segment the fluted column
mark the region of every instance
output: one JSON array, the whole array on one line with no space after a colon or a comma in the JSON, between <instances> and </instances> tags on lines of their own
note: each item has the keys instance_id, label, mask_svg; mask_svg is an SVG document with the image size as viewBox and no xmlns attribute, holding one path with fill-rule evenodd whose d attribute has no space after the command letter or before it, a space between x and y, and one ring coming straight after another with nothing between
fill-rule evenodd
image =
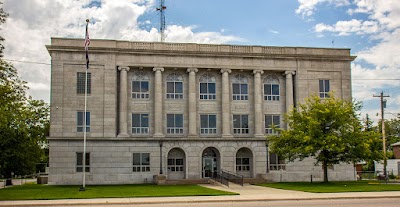
<instances>
[{"instance_id":1,"label":"fluted column","mask_svg":"<svg viewBox=\"0 0 400 207\"><path fill-rule=\"evenodd\" d=\"M232 137L231 131L230 128L231 124L230 113L231 108L230 105L230 95L229 91L230 87L229 80L229 73L231 73L231 69L221 69L220 71L222 74L222 137Z\"/></svg>"},{"instance_id":2,"label":"fluted column","mask_svg":"<svg viewBox=\"0 0 400 207\"><path fill-rule=\"evenodd\" d=\"M119 132L118 137L128 137L128 110L127 112L128 104L128 85L127 74L130 69L129 67L125 66L121 66L117 68L120 72L120 90L119 111Z\"/></svg>"},{"instance_id":3,"label":"fluted column","mask_svg":"<svg viewBox=\"0 0 400 207\"><path fill-rule=\"evenodd\" d=\"M265 72L262 70L255 70L253 71L254 77L254 124L254 131L255 129L254 136L257 137L264 137L263 129L262 124L263 126L263 120L262 101L262 96L263 98L262 90L261 86L262 88L261 75Z\"/></svg>"},{"instance_id":4,"label":"fluted column","mask_svg":"<svg viewBox=\"0 0 400 207\"><path fill-rule=\"evenodd\" d=\"M293 108L294 101L293 88L293 75L295 75L295 71L285 71L286 81L286 112L290 112Z\"/></svg>"},{"instance_id":5,"label":"fluted column","mask_svg":"<svg viewBox=\"0 0 400 207\"><path fill-rule=\"evenodd\" d=\"M195 77L198 70L197 68L188 68L187 71L189 74L189 82L188 93L189 119L189 131L188 135L189 137L193 137L197 136L197 106L196 87L196 81Z\"/></svg>"},{"instance_id":6,"label":"fluted column","mask_svg":"<svg viewBox=\"0 0 400 207\"><path fill-rule=\"evenodd\" d=\"M154 96L154 133L153 137L163 137L165 136L162 130L163 123L162 118L163 114L162 109L163 104L162 89L162 73L164 70L164 68L153 68L154 73L155 71Z\"/></svg>"}]
</instances>

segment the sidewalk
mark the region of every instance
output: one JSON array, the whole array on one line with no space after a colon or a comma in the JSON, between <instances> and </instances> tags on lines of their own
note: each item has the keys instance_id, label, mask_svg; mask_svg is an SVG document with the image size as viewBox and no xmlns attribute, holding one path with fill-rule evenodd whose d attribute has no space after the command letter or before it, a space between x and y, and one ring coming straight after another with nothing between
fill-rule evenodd
<instances>
[{"instance_id":1,"label":"sidewalk","mask_svg":"<svg viewBox=\"0 0 400 207\"><path fill-rule=\"evenodd\" d=\"M220 190L230 191L240 193L240 195L228 196L207 196L185 197L161 197L153 198L155 197L137 198L113 198L91 199L79 199L57 200L39 200L17 201L0 201L0 206L46 206L69 205L99 205L122 204L149 204L172 203L193 203L216 202L254 201L266 201L289 200L303 200L336 199L360 199L383 198L400 198L400 191L380 192L366 192L344 193L310 193L295 191L283 190L271 188L249 185L245 185L244 187L236 185L231 185L228 189L228 187L205 184L202 186Z\"/></svg>"}]
</instances>

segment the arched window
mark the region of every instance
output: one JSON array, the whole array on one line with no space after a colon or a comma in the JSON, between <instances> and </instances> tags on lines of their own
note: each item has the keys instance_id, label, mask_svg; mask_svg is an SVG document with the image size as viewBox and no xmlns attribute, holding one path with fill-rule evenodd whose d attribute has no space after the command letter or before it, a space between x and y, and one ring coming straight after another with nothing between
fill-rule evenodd
<instances>
[{"instance_id":1,"label":"arched window","mask_svg":"<svg viewBox=\"0 0 400 207\"><path fill-rule=\"evenodd\" d=\"M149 78L147 74L143 71L138 71L135 73L134 74L132 82L132 98L137 99L148 99L149 97Z\"/></svg>"},{"instance_id":2,"label":"arched window","mask_svg":"<svg viewBox=\"0 0 400 207\"><path fill-rule=\"evenodd\" d=\"M216 80L214 76L208 73L206 73L200 77L200 99L209 100L215 100L216 98Z\"/></svg>"},{"instance_id":3,"label":"arched window","mask_svg":"<svg viewBox=\"0 0 400 207\"><path fill-rule=\"evenodd\" d=\"M236 74L238 75L235 75L232 81L232 91L233 91L232 95L232 99L235 100L248 100L248 82L247 77L241 74Z\"/></svg>"},{"instance_id":4,"label":"arched window","mask_svg":"<svg viewBox=\"0 0 400 207\"><path fill-rule=\"evenodd\" d=\"M272 75L268 75L264 80L264 100L273 101L279 101L280 93L280 89L279 80L276 76Z\"/></svg>"},{"instance_id":5,"label":"arched window","mask_svg":"<svg viewBox=\"0 0 400 207\"><path fill-rule=\"evenodd\" d=\"M167 76L167 98L168 99L183 99L183 78L182 76L175 73L173 73Z\"/></svg>"}]
</instances>

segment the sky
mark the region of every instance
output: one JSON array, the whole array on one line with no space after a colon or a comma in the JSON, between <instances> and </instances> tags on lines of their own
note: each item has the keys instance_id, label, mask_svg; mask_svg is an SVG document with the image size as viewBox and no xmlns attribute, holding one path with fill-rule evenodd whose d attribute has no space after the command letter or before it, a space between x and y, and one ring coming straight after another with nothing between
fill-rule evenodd
<instances>
[{"instance_id":1,"label":"sky","mask_svg":"<svg viewBox=\"0 0 400 207\"><path fill-rule=\"evenodd\" d=\"M385 118L395 118L400 111L400 0L254 0L250 1L236 0L164 0L167 7L165 38L166 42L186 42L247 45L351 48L351 54L358 57L351 63L353 99L363 102L362 117L367 113L376 123L380 115L380 100L372 96L383 92L388 96ZM13 64L30 88L28 92L34 99L40 99L50 102L50 56L45 47L50 44L51 37L84 38L86 19L90 19L89 31L91 39L110 39L136 41L159 41L159 14L156 10L160 0L4 0L2 6L9 15L6 23L1 26L1 34L5 39L5 59Z\"/></svg>"}]
</instances>

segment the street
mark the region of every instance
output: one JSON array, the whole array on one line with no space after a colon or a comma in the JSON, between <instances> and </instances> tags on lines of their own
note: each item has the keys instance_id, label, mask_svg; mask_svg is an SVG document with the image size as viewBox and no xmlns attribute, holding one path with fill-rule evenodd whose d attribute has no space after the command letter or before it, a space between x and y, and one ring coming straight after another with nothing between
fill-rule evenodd
<instances>
[{"instance_id":1,"label":"street","mask_svg":"<svg viewBox=\"0 0 400 207\"><path fill-rule=\"evenodd\" d=\"M375 206L384 207L400 207L400 199L396 198L384 198L380 199L337 199L331 200L327 199L321 200L310 200L288 201L255 201L249 202L245 201L229 202L212 202L190 203L180 203L158 204L132 204L106 205L112 207L126 206L145 207L172 207L176 206L185 207L201 207L205 206L210 207L244 207L242 206L251 207L266 207L270 206L277 207L318 207L322 206L327 207L377 207ZM86 207L95 206L99 206L97 205L81 205ZM71 207L71 205L67 205L64 207Z\"/></svg>"}]
</instances>

